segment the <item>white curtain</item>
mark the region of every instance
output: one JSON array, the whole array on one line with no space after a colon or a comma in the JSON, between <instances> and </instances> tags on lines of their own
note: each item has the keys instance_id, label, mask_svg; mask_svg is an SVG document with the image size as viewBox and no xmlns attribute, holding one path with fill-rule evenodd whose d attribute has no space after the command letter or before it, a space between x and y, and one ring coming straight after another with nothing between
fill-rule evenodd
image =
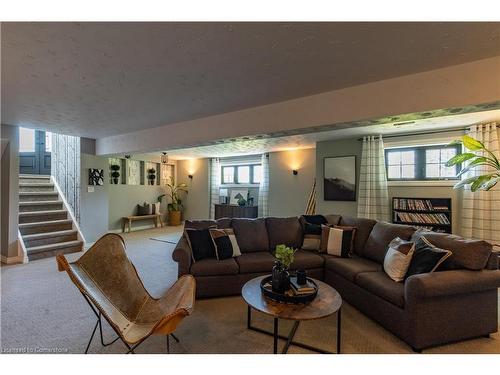
<instances>
[{"instance_id":1,"label":"white curtain","mask_svg":"<svg viewBox=\"0 0 500 375\"><path fill-rule=\"evenodd\" d=\"M259 188L258 214L259 217L268 217L268 207L269 185L269 154L263 154L261 159L262 171L262 176Z\"/></svg>"},{"instance_id":2,"label":"white curtain","mask_svg":"<svg viewBox=\"0 0 500 375\"><path fill-rule=\"evenodd\" d=\"M470 192L470 186L466 187L463 192L463 206L462 211L461 234L467 238L483 239L493 244L500 244L500 186L498 185L488 191L482 191ZM489 123L491 124L475 125L470 128L468 135L482 142L486 148L493 152L498 159L500 159L498 132L498 128L497 123ZM490 171L492 167L482 166L474 169L462 177L467 178Z\"/></svg>"},{"instance_id":3,"label":"white curtain","mask_svg":"<svg viewBox=\"0 0 500 375\"><path fill-rule=\"evenodd\" d=\"M212 158L211 161L210 185L210 219L215 219L215 204L219 203L219 197L221 178L221 169L220 160L217 158Z\"/></svg>"},{"instance_id":4,"label":"white curtain","mask_svg":"<svg viewBox=\"0 0 500 375\"><path fill-rule=\"evenodd\" d=\"M389 221L389 204L383 140L381 136L368 136L363 138L362 149L361 166L359 176L358 217L374 219L384 221Z\"/></svg>"}]
</instances>

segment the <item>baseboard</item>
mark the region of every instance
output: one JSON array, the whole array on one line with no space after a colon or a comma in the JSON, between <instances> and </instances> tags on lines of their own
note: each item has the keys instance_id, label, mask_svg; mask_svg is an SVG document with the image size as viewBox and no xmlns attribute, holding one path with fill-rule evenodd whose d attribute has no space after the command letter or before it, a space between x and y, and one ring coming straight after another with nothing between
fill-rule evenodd
<instances>
[{"instance_id":1,"label":"baseboard","mask_svg":"<svg viewBox=\"0 0 500 375\"><path fill-rule=\"evenodd\" d=\"M1 255L1 259L0 257L1 263L8 264L23 264L24 262L24 255L20 255L11 257L7 257L3 255Z\"/></svg>"}]
</instances>

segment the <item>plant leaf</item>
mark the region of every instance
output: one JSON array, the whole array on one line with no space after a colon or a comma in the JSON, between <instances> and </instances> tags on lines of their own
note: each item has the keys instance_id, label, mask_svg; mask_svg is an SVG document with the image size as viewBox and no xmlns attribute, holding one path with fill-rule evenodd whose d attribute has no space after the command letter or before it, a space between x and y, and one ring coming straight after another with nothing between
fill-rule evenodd
<instances>
[{"instance_id":1,"label":"plant leaf","mask_svg":"<svg viewBox=\"0 0 500 375\"><path fill-rule=\"evenodd\" d=\"M466 148L472 151L476 151L480 150L485 149L485 147L482 142L479 141L465 134L462 138L462 142L465 148Z\"/></svg>"},{"instance_id":2,"label":"plant leaf","mask_svg":"<svg viewBox=\"0 0 500 375\"><path fill-rule=\"evenodd\" d=\"M477 157L476 159L471 161L468 165L459 172L457 176L460 176L469 171L473 168L480 165L492 165L491 161L489 161L489 159L485 157Z\"/></svg>"},{"instance_id":3,"label":"plant leaf","mask_svg":"<svg viewBox=\"0 0 500 375\"><path fill-rule=\"evenodd\" d=\"M480 188L483 184L491 179L492 175L488 174L489 175L485 175L477 176L477 179L472 183L470 188L472 192L474 192L480 189Z\"/></svg>"},{"instance_id":4,"label":"plant leaf","mask_svg":"<svg viewBox=\"0 0 500 375\"><path fill-rule=\"evenodd\" d=\"M499 176L491 178L489 181L488 181L482 184L480 188L482 190L483 190L487 191L491 189L499 182L500 182L500 176Z\"/></svg>"},{"instance_id":5,"label":"plant leaf","mask_svg":"<svg viewBox=\"0 0 500 375\"><path fill-rule=\"evenodd\" d=\"M464 153L456 155L450 159L446 162L446 166L449 167L459 164L467 160L468 160L478 156L477 155L473 153Z\"/></svg>"},{"instance_id":6,"label":"plant leaf","mask_svg":"<svg viewBox=\"0 0 500 375\"><path fill-rule=\"evenodd\" d=\"M466 179L462 180L456 184L454 185L454 189L457 189L469 184L473 183L474 182L478 179L479 176L474 176Z\"/></svg>"},{"instance_id":7,"label":"plant leaf","mask_svg":"<svg viewBox=\"0 0 500 375\"><path fill-rule=\"evenodd\" d=\"M461 139L457 139L455 140L454 140L447 145L447 146L451 146L459 144L462 144L462 140Z\"/></svg>"}]
</instances>

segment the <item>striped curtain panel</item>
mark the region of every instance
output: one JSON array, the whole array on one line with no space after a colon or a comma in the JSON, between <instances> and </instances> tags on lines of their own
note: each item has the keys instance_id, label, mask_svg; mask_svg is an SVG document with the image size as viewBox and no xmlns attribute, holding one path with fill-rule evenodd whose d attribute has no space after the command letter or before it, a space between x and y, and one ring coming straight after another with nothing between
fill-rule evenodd
<instances>
[{"instance_id":1,"label":"striped curtain panel","mask_svg":"<svg viewBox=\"0 0 500 375\"><path fill-rule=\"evenodd\" d=\"M357 213L358 217L368 218L383 221L389 221L389 203L385 162L384 148L382 136L372 136L363 137L361 164L359 179L358 212Z\"/></svg>"},{"instance_id":2,"label":"striped curtain panel","mask_svg":"<svg viewBox=\"0 0 500 375\"><path fill-rule=\"evenodd\" d=\"M259 217L268 217L268 208L269 186L269 154L262 154L261 160L262 170L262 176L259 188L258 214Z\"/></svg>"},{"instance_id":3,"label":"striped curtain panel","mask_svg":"<svg viewBox=\"0 0 500 375\"><path fill-rule=\"evenodd\" d=\"M219 197L221 178L221 169L220 160L217 158L212 158L211 161L210 184L210 219L215 219L215 204L219 203Z\"/></svg>"},{"instance_id":4,"label":"striped curtain panel","mask_svg":"<svg viewBox=\"0 0 500 375\"><path fill-rule=\"evenodd\" d=\"M461 227L461 233L463 237L486 240L491 243L500 245L500 186L498 185L488 191L479 191L472 193L468 185L463 191L463 202ZM475 125L470 128L468 135L482 142L486 148L493 152L496 157L500 159L498 132L499 129L496 122L491 124ZM482 174L489 171L490 167L482 166L473 169L473 171L466 174L465 178L474 176L476 174Z\"/></svg>"}]
</instances>

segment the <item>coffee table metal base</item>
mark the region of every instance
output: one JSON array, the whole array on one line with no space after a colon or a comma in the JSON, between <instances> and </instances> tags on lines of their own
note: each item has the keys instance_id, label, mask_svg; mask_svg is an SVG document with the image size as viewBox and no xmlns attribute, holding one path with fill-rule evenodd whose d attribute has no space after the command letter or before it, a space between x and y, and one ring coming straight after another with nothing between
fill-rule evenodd
<instances>
[{"instance_id":1,"label":"coffee table metal base","mask_svg":"<svg viewBox=\"0 0 500 375\"><path fill-rule=\"evenodd\" d=\"M273 333L260 328L252 326L252 310L251 306L248 306L247 315L247 328L251 330L269 335L274 337L273 353L278 355L278 343L279 339L286 340L285 346L283 347L282 354L286 354L290 346L292 345L323 354L334 354L334 353L305 344L293 341L295 335L300 324L299 320L295 321L293 326L288 336L280 335L278 331L279 322L279 318L273 318L274 322ZM336 354L341 354L341 308L337 312L337 339Z\"/></svg>"}]
</instances>

